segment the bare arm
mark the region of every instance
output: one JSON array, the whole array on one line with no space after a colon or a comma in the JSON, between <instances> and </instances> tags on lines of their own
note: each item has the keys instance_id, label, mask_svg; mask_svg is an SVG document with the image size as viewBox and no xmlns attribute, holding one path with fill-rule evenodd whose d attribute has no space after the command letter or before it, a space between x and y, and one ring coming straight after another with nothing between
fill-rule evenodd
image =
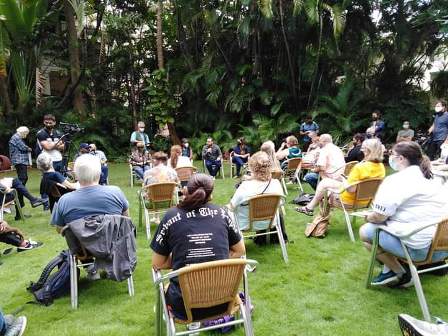
<instances>
[{"instance_id":1,"label":"bare arm","mask_svg":"<svg viewBox=\"0 0 448 336\"><path fill-rule=\"evenodd\" d=\"M66 178L62 184L62 186L69 189L73 189L73 190L77 188L77 184L75 183L73 183L69 182Z\"/></svg>"},{"instance_id":2,"label":"bare arm","mask_svg":"<svg viewBox=\"0 0 448 336\"><path fill-rule=\"evenodd\" d=\"M245 248L244 241L242 238L239 242L231 246L230 245L229 253L229 257L232 258L239 258L245 254Z\"/></svg>"},{"instance_id":3,"label":"bare arm","mask_svg":"<svg viewBox=\"0 0 448 336\"><path fill-rule=\"evenodd\" d=\"M152 264L153 268L158 269L171 269L172 267L172 259L171 254L168 256L164 256L154 252L152 256Z\"/></svg>"},{"instance_id":4,"label":"bare arm","mask_svg":"<svg viewBox=\"0 0 448 336\"><path fill-rule=\"evenodd\" d=\"M434 127L434 122L428 130L428 132L430 135L433 131Z\"/></svg>"}]
</instances>

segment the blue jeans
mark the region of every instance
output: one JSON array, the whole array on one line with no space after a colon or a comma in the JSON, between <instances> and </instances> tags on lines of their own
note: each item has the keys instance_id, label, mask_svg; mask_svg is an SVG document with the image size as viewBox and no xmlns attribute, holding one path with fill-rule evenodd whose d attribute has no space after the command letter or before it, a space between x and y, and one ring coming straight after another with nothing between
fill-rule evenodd
<instances>
[{"instance_id":1,"label":"blue jeans","mask_svg":"<svg viewBox=\"0 0 448 336\"><path fill-rule=\"evenodd\" d=\"M406 258L404 251L399 239L388 233L384 231L380 231L379 240L379 246L385 251L395 256L402 258ZM371 242L373 242L376 232L378 225L370 223L365 223L360 229L361 235L368 239ZM412 260L415 261L422 261L426 259L430 246L422 249L415 249L408 247L407 249ZM434 253L432 258L432 262L440 261L444 259L448 256L448 252L440 251Z\"/></svg>"},{"instance_id":2,"label":"blue jeans","mask_svg":"<svg viewBox=\"0 0 448 336\"><path fill-rule=\"evenodd\" d=\"M144 166L133 166L133 169L137 176L142 180L145 172L151 168L147 165Z\"/></svg>"},{"instance_id":3,"label":"blue jeans","mask_svg":"<svg viewBox=\"0 0 448 336\"><path fill-rule=\"evenodd\" d=\"M6 332L6 323L4 319L2 311L0 311L0 335L4 335Z\"/></svg>"},{"instance_id":4,"label":"blue jeans","mask_svg":"<svg viewBox=\"0 0 448 336\"><path fill-rule=\"evenodd\" d=\"M236 175L239 176L240 176L241 167L247 162L247 158L235 157L233 157L232 160L236 167Z\"/></svg>"},{"instance_id":5,"label":"blue jeans","mask_svg":"<svg viewBox=\"0 0 448 336\"><path fill-rule=\"evenodd\" d=\"M316 173L312 172L308 172L304 177L304 181L308 183L314 190L316 190L318 182L319 175Z\"/></svg>"},{"instance_id":6,"label":"blue jeans","mask_svg":"<svg viewBox=\"0 0 448 336\"><path fill-rule=\"evenodd\" d=\"M101 173L100 177L99 184L104 185L108 184L107 183L108 175L108 166L104 165L102 165L101 168Z\"/></svg>"},{"instance_id":7,"label":"blue jeans","mask_svg":"<svg viewBox=\"0 0 448 336\"><path fill-rule=\"evenodd\" d=\"M55 171L62 173L63 167L63 162L62 160L60 161L53 161L53 167Z\"/></svg>"},{"instance_id":8,"label":"blue jeans","mask_svg":"<svg viewBox=\"0 0 448 336\"><path fill-rule=\"evenodd\" d=\"M221 161L219 160L205 160L206 167L208 171L211 176L215 177L219 171L221 166Z\"/></svg>"}]
</instances>

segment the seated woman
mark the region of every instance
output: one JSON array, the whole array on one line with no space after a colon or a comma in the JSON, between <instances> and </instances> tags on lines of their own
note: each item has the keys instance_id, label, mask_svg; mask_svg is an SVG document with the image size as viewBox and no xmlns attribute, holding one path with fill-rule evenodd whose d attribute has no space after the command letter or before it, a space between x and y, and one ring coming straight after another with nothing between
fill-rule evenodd
<instances>
[{"instance_id":1,"label":"seated woman","mask_svg":"<svg viewBox=\"0 0 448 336\"><path fill-rule=\"evenodd\" d=\"M182 155L182 147L179 145L174 145L171 147L170 154L170 158L168 159L167 166L173 168L173 169L183 167L191 167L192 163L189 157L185 156Z\"/></svg>"},{"instance_id":2,"label":"seated woman","mask_svg":"<svg viewBox=\"0 0 448 336\"><path fill-rule=\"evenodd\" d=\"M354 167L346 180L341 181L329 178L323 178L317 186L315 195L311 202L307 205L303 207L297 207L295 211L311 216L313 215L313 210L325 196L328 191L335 191L334 196L330 201L337 202L336 198L341 189L345 189L349 186L360 181L371 178L384 178L385 174L385 169L383 163L383 151L381 142L377 139L369 139L362 142L361 150L364 154L364 161L357 164ZM348 189L340 194L339 199L345 204L352 205L355 197L354 190Z\"/></svg>"},{"instance_id":3,"label":"seated woman","mask_svg":"<svg viewBox=\"0 0 448 336\"><path fill-rule=\"evenodd\" d=\"M63 176L60 172L56 172L53 167L53 160L47 153L43 152L37 157L36 162L37 168L43 173L41 187L43 183L45 186L50 181L61 184L65 188L73 190L78 188L80 186L76 183L69 182L67 178Z\"/></svg>"},{"instance_id":4,"label":"seated woman","mask_svg":"<svg viewBox=\"0 0 448 336\"><path fill-rule=\"evenodd\" d=\"M264 152L267 154L268 158L271 163L271 171L281 171L280 163L275 154L275 144L271 141L270 140L263 143L260 148L260 151Z\"/></svg>"},{"instance_id":5,"label":"seated woman","mask_svg":"<svg viewBox=\"0 0 448 336\"><path fill-rule=\"evenodd\" d=\"M145 172L144 177L144 184L147 185L164 182L178 182L177 172L172 168L167 166L167 154L163 152L155 152L152 159L153 163L153 167Z\"/></svg>"},{"instance_id":6,"label":"seated woman","mask_svg":"<svg viewBox=\"0 0 448 336\"><path fill-rule=\"evenodd\" d=\"M18 207L23 208L25 204L23 198L27 198L30 202L31 206L34 208L40 205L48 203L44 199L33 196L18 178L5 177L5 178L0 179L0 204L10 202L14 200L14 194L12 189L16 189L18 196L19 204L15 204L16 210L16 215L15 220L20 220L19 216ZM29 217L31 215L25 215Z\"/></svg>"},{"instance_id":7,"label":"seated woman","mask_svg":"<svg viewBox=\"0 0 448 336\"><path fill-rule=\"evenodd\" d=\"M244 137L242 137L237 140L237 144L238 145L233 148L231 153L232 161L235 164L236 168L236 177L240 177L240 173L241 169L245 163L247 163L248 159L250 155L250 148L246 145Z\"/></svg>"},{"instance_id":8,"label":"seated woman","mask_svg":"<svg viewBox=\"0 0 448 336\"><path fill-rule=\"evenodd\" d=\"M240 230L246 230L249 226L249 217L248 219L249 210L247 205L248 199L254 196L267 193L282 195L283 197L283 190L279 180L271 178L271 173L272 165L266 153L259 151L249 158L249 169L251 173L250 177L242 182L231 199L229 207L235 214ZM265 230L268 223L266 221L256 222L254 226L255 230Z\"/></svg>"},{"instance_id":9,"label":"seated woman","mask_svg":"<svg viewBox=\"0 0 448 336\"><path fill-rule=\"evenodd\" d=\"M281 166L283 170L287 168L287 160L294 158L298 158L302 157L302 154L300 149L298 146L298 141L296 137L291 135L287 137L285 142L283 142L279 149L276 153L276 158L280 161L282 162Z\"/></svg>"},{"instance_id":10,"label":"seated woman","mask_svg":"<svg viewBox=\"0 0 448 336\"><path fill-rule=\"evenodd\" d=\"M29 250L37 248L44 244L40 242L36 242L29 240L25 240L22 232L18 228L10 227L6 221L0 221L0 242L12 245L17 247L18 252Z\"/></svg>"},{"instance_id":11,"label":"seated woman","mask_svg":"<svg viewBox=\"0 0 448 336\"><path fill-rule=\"evenodd\" d=\"M146 149L144 143L140 141L136 145L134 149L132 150L130 159L129 161L135 173L140 180L143 180L144 175L146 171L150 169L151 155Z\"/></svg>"},{"instance_id":12,"label":"seated woman","mask_svg":"<svg viewBox=\"0 0 448 336\"><path fill-rule=\"evenodd\" d=\"M228 214L226 210L216 205L209 203L214 187L212 178L204 174L194 174L184 189L185 198L178 206L170 209L164 216L150 245L153 251L152 264L155 269L171 269L176 270L187 265L231 258L238 258L245 254L245 248L243 240ZM186 315L179 284L176 277L170 281L166 294L166 302L172 309L174 316L179 319L186 320ZM223 307L210 307L209 317L215 311L222 311Z\"/></svg>"},{"instance_id":13,"label":"seated woman","mask_svg":"<svg viewBox=\"0 0 448 336\"><path fill-rule=\"evenodd\" d=\"M432 179L430 160L423 154L419 145L414 142L400 142L393 147L389 162L391 168L397 172L385 178L377 192L372 207L373 211L365 217L368 222L360 228L360 236L366 248L370 250L378 225L386 225L389 229L399 232L409 232L429 224L438 222L447 216L448 195L444 189L443 185ZM411 280L402 265L397 260L396 256L404 258L405 256L401 243L397 238L381 230L379 238L379 246L376 257L384 266L382 272L373 280L372 285L409 285ZM413 261L421 261L425 259L429 249L437 226L431 226L403 240ZM442 260L447 257L448 253L444 252L435 252L433 256L433 262Z\"/></svg>"}]
</instances>

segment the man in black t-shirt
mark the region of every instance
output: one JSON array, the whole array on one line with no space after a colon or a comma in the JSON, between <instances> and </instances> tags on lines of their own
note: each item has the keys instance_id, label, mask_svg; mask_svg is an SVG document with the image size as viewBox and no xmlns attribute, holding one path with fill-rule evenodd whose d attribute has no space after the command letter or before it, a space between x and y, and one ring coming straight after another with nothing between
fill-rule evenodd
<instances>
[{"instance_id":1,"label":"man in black t-shirt","mask_svg":"<svg viewBox=\"0 0 448 336\"><path fill-rule=\"evenodd\" d=\"M159 225L150 246L154 252L153 259L153 266L159 269L168 268L175 270L188 265L237 257L245 253L244 243L237 227L224 209L209 202L196 209L189 211L176 207L169 210ZM174 277L171 281L166 293L167 302L173 309L174 315L180 319L186 319L185 311L178 279ZM218 310L223 307L216 307Z\"/></svg>"},{"instance_id":2,"label":"man in black t-shirt","mask_svg":"<svg viewBox=\"0 0 448 336\"><path fill-rule=\"evenodd\" d=\"M59 130L55 129L56 121L55 116L51 114L48 114L44 116L43 122L45 127L38 131L37 136L37 145L40 150L47 153L51 157L53 161L53 166L55 170L62 173L63 168L62 153L64 149L64 142L60 141L62 134Z\"/></svg>"},{"instance_id":3,"label":"man in black t-shirt","mask_svg":"<svg viewBox=\"0 0 448 336\"><path fill-rule=\"evenodd\" d=\"M365 139L364 135L358 133L354 135L353 140L353 145L348 152L346 157L345 158L345 162L347 162L358 161L358 162L362 161L364 157L364 153L361 150L361 146L363 142Z\"/></svg>"}]
</instances>

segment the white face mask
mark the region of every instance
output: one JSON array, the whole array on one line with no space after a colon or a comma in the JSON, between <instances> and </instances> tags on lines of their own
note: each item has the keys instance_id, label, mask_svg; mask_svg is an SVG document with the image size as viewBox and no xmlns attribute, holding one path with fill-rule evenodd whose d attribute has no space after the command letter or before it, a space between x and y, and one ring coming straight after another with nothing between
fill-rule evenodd
<instances>
[{"instance_id":1,"label":"white face mask","mask_svg":"<svg viewBox=\"0 0 448 336\"><path fill-rule=\"evenodd\" d=\"M441 112L443 109L443 107L437 106L434 108L435 112Z\"/></svg>"},{"instance_id":2,"label":"white face mask","mask_svg":"<svg viewBox=\"0 0 448 336\"><path fill-rule=\"evenodd\" d=\"M393 160L393 156L389 156L389 165L394 171L398 171L399 169L398 164L394 158Z\"/></svg>"},{"instance_id":3,"label":"white face mask","mask_svg":"<svg viewBox=\"0 0 448 336\"><path fill-rule=\"evenodd\" d=\"M407 124L403 124L403 129L409 129L409 125Z\"/></svg>"},{"instance_id":4,"label":"white face mask","mask_svg":"<svg viewBox=\"0 0 448 336\"><path fill-rule=\"evenodd\" d=\"M185 143L184 145L187 149L189 147L189 143Z\"/></svg>"},{"instance_id":5,"label":"white face mask","mask_svg":"<svg viewBox=\"0 0 448 336\"><path fill-rule=\"evenodd\" d=\"M145 128L139 128L140 133L141 132L144 132Z\"/></svg>"}]
</instances>

